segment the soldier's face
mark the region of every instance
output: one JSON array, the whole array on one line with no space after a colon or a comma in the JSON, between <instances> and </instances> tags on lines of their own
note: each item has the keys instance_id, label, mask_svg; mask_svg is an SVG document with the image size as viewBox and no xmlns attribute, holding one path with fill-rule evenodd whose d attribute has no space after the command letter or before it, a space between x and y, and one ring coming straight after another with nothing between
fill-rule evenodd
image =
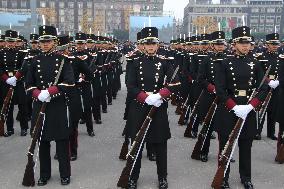
<instances>
[{"instance_id":1,"label":"soldier's face","mask_svg":"<svg viewBox=\"0 0 284 189\"><path fill-rule=\"evenodd\" d=\"M214 43L213 48L216 52L223 52L225 49L225 45L223 44L215 44Z\"/></svg>"},{"instance_id":2,"label":"soldier's face","mask_svg":"<svg viewBox=\"0 0 284 189\"><path fill-rule=\"evenodd\" d=\"M266 46L268 50L268 51L272 52L276 52L280 46L276 44L267 44Z\"/></svg>"},{"instance_id":3,"label":"soldier's face","mask_svg":"<svg viewBox=\"0 0 284 189\"><path fill-rule=\"evenodd\" d=\"M81 51L85 49L85 44L83 43L77 43L76 45L76 49L79 51Z\"/></svg>"},{"instance_id":4,"label":"soldier's face","mask_svg":"<svg viewBox=\"0 0 284 189\"><path fill-rule=\"evenodd\" d=\"M94 46L93 43L87 43L86 45L88 49L94 48L92 47Z\"/></svg>"},{"instance_id":5,"label":"soldier's face","mask_svg":"<svg viewBox=\"0 0 284 189\"><path fill-rule=\"evenodd\" d=\"M159 47L160 46L156 43L151 43L153 44L150 43L146 43L148 44L144 44L144 48L147 53L147 54L152 55L156 54L157 51Z\"/></svg>"},{"instance_id":6,"label":"soldier's face","mask_svg":"<svg viewBox=\"0 0 284 189\"><path fill-rule=\"evenodd\" d=\"M31 48L33 49L37 49L38 47L38 43L31 43Z\"/></svg>"},{"instance_id":7,"label":"soldier's face","mask_svg":"<svg viewBox=\"0 0 284 189\"><path fill-rule=\"evenodd\" d=\"M6 44L7 47L10 48L15 48L17 43L18 42L11 41L7 41Z\"/></svg>"},{"instance_id":8,"label":"soldier's face","mask_svg":"<svg viewBox=\"0 0 284 189\"><path fill-rule=\"evenodd\" d=\"M248 54L249 52L251 47L251 43L249 42L244 42L240 43L238 42L236 43L235 44L235 48L237 52L238 53L244 55Z\"/></svg>"},{"instance_id":9,"label":"soldier's face","mask_svg":"<svg viewBox=\"0 0 284 189\"><path fill-rule=\"evenodd\" d=\"M43 52L47 52L51 50L55 45L55 41L53 40L50 40L46 41L40 41L40 44L39 44Z\"/></svg>"},{"instance_id":10,"label":"soldier's face","mask_svg":"<svg viewBox=\"0 0 284 189\"><path fill-rule=\"evenodd\" d=\"M5 42L0 42L0 48L3 48L5 46Z\"/></svg>"}]
</instances>

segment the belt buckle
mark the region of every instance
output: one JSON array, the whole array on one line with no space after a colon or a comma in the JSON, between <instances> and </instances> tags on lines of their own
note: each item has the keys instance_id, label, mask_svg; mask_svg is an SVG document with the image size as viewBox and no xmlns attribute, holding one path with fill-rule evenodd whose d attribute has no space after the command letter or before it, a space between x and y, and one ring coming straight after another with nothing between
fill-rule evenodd
<instances>
[{"instance_id":1,"label":"belt buckle","mask_svg":"<svg viewBox=\"0 0 284 189\"><path fill-rule=\"evenodd\" d=\"M275 78L275 75L269 75L269 79L272 80L276 79Z\"/></svg>"},{"instance_id":2,"label":"belt buckle","mask_svg":"<svg viewBox=\"0 0 284 189\"><path fill-rule=\"evenodd\" d=\"M246 94L246 90L238 90L238 96L243 96L241 97L248 96Z\"/></svg>"},{"instance_id":3,"label":"belt buckle","mask_svg":"<svg viewBox=\"0 0 284 189\"><path fill-rule=\"evenodd\" d=\"M14 75L14 72L8 72L8 76L11 77L15 76Z\"/></svg>"}]
</instances>

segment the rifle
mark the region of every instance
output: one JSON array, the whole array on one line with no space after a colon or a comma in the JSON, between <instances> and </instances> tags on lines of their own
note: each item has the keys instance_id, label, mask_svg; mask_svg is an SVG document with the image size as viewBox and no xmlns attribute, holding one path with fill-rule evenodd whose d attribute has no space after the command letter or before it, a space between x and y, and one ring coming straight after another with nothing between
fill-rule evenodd
<instances>
[{"instance_id":1,"label":"rifle","mask_svg":"<svg viewBox=\"0 0 284 189\"><path fill-rule=\"evenodd\" d=\"M127 155L127 160L126 165L123 169L117 184L117 187L126 188L127 188L128 182L134 168L136 161L141 150L143 144L151 123L152 119L158 108L154 106L152 106L142 125L142 126L137 134L133 143L131 146L130 150ZM174 79L178 71L179 67L177 67L171 79L171 81Z\"/></svg>"},{"instance_id":2,"label":"rifle","mask_svg":"<svg viewBox=\"0 0 284 189\"><path fill-rule=\"evenodd\" d=\"M215 112L217 108L217 105L218 97L215 97L215 98L209 109L208 113L207 113L205 118L202 124L202 128L198 136L198 139L194 147L194 149L192 153L191 158L194 159L198 160L200 159L200 155L204 145L206 139L210 128L211 127L211 123L214 116Z\"/></svg>"},{"instance_id":3,"label":"rifle","mask_svg":"<svg viewBox=\"0 0 284 189\"><path fill-rule=\"evenodd\" d=\"M233 154L235 148L242 130L243 126L245 122L242 118L238 118L238 120L229 136L229 138L219 158L219 165L211 185L212 188L216 189L220 189L225 175L229 166L231 158L232 158ZM248 101L248 103L255 97L257 93L263 85L270 71L271 67L271 64L270 66L266 72L258 88L254 90L251 96Z\"/></svg>"},{"instance_id":4,"label":"rifle","mask_svg":"<svg viewBox=\"0 0 284 189\"><path fill-rule=\"evenodd\" d=\"M202 91L197 100L198 101L196 101L191 113L189 120L189 122L186 129L184 133L184 137L190 138L188 137L190 137L193 126L195 124L197 117L197 108L200 102L202 95L203 97L204 90L202 90Z\"/></svg>"},{"instance_id":5,"label":"rifle","mask_svg":"<svg viewBox=\"0 0 284 189\"><path fill-rule=\"evenodd\" d=\"M263 103L261 108L259 112L260 112L258 119L259 119L259 123L261 123L266 113L267 108L269 104L273 94L273 89L272 87L269 91L268 95L266 97L264 102Z\"/></svg>"},{"instance_id":6,"label":"rifle","mask_svg":"<svg viewBox=\"0 0 284 189\"><path fill-rule=\"evenodd\" d=\"M14 92L14 88L12 87L10 87L4 100L0 115L0 136L4 136L4 129L5 131L4 127L7 117L7 116L11 102Z\"/></svg>"},{"instance_id":7,"label":"rifle","mask_svg":"<svg viewBox=\"0 0 284 189\"><path fill-rule=\"evenodd\" d=\"M181 108L180 112L181 110L181 114L179 119L178 122L179 125L184 125L185 124L185 120L186 114L188 110L189 105L186 104L188 104L189 96L188 94L186 101L182 104Z\"/></svg>"},{"instance_id":8,"label":"rifle","mask_svg":"<svg viewBox=\"0 0 284 189\"><path fill-rule=\"evenodd\" d=\"M29 186L35 186L34 171L35 162L34 162L33 158L37 140L38 140L39 137L39 146L43 129L45 113L47 102L43 102L41 106L40 111L37 117L35 126L33 130L31 143L29 148L27 156L28 156L28 161L26 166L24 175L22 183L23 186L31 187ZM63 68L64 63L64 59L63 59L60 66L59 70L57 74L53 85L57 85L60 76Z\"/></svg>"},{"instance_id":9,"label":"rifle","mask_svg":"<svg viewBox=\"0 0 284 189\"><path fill-rule=\"evenodd\" d=\"M281 137L280 133L278 137L279 137L278 141L279 139L278 143L280 143L276 146L278 147L277 150L277 154L275 158L275 161L279 163L279 164L283 164L284 162L284 135L283 133Z\"/></svg>"}]
</instances>

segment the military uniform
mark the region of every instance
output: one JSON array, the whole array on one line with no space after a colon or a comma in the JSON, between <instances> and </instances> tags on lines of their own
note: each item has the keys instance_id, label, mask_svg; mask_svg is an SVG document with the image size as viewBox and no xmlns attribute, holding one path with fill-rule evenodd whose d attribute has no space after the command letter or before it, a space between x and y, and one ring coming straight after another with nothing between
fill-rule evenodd
<instances>
[{"instance_id":1,"label":"military uniform","mask_svg":"<svg viewBox=\"0 0 284 189\"><path fill-rule=\"evenodd\" d=\"M284 56L282 55L280 55L280 61L279 78L279 83L280 81L279 90L279 99L278 103L279 103L277 114L277 122L278 122L280 127L279 129L278 140L277 147L279 148L281 144L284 144L284 118L283 114L284 110Z\"/></svg>"},{"instance_id":2,"label":"military uniform","mask_svg":"<svg viewBox=\"0 0 284 189\"><path fill-rule=\"evenodd\" d=\"M32 60L27 77L27 90L34 99L32 117L32 127L34 127L36 123L37 117L43 102L48 102L46 107L43 126L40 138L39 152L40 166L40 178L37 185L45 185L51 176L50 142L55 140L56 144L56 149L58 157L61 182L64 185L69 184L71 172L70 168L69 145L69 136L70 132L69 117L69 113L66 99L68 91L68 87L74 86L74 76L71 64L66 61L65 57L56 53L53 49L48 52L43 52ZM41 26L39 29L40 41L50 40L54 40L56 36L56 29L51 26ZM52 85L61 67L59 66L64 63L59 79L58 85Z\"/></svg>"},{"instance_id":3,"label":"military uniform","mask_svg":"<svg viewBox=\"0 0 284 189\"><path fill-rule=\"evenodd\" d=\"M274 140L278 139L275 136L275 127L277 110L278 102L279 91L279 87L273 89L272 96L269 104L267 108L267 136ZM279 72L280 62L280 58L278 52L270 52L266 51L256 58L262 63L263 70L266 71L269 67L271 64L271 68L268 77L272 80L277 80ZM266 36L266 40L268 44L271 39L271 41L275 40L279 40L279 34L275 33ZM261 136L262 129L265 121L265 119L263 119L259 126L257 135Z\"/></svg>"},{"instance_id":4,"label":"military uniform","mask_svg":"<svg viewBox=\"0 0 284 189\"><path fill-rule=\"evenodd\" d=\"M14 110L14 105L18 103L19 110L21 117L20 121L21 131L21 136L26 136L28 127L27 113L26 108L26 94L24 86L23 77L23 73L21 69L25 54L15 48L7 48L2 50L0 54L0 76L2 79L2 88L3 95L3 99L12 85L6 83L11 79L16 80L14 88L14 92L12 100L9 109L6 122L7 127L7 131L4 136L10 136L15 133L13 128L14 122L13 114ZM7 41L15 41L17 38L17 31L7 30L5 35Z\"/></svg>"},{"instance_id":5,"label":"military uniform","mask_svg":"<svg viewBox=\"0 0 284 189\"><path fill-rule=\"evenodd\" d=\"M220 101L216 111L214 125L219 135L219 152L221 153L227 141L229 136L237 121L239 116L244 116L242 113L246 114L245 122L238 141L239 147L239 171L242 183L243 183L246 189L252 189L253 187L251 180L251 150L253 139L257 131L256 124L256 113L250 108L255 108L259 106L262 100L264 100L267 89L267 85L264 84L260 89L255 97L248 102L249 99L255 88L258 88L264 76L263 71L259 62L244 55L234 54L236 56L225 59L217 70L215 84L216 82L216 92ZM233 30L232 35L236 42L236 43L243 42L250 43L250 29L247 27L240 27ZM224 182L228 182L230 168L228 168ZM245 106L238 106L240 105L247 105ZM236 108L242 109L240 111Z\"/></svg>"},{"instance_id":6,"label":"military uniform","mask_svg":"<svg viewBox=\"0 0 284 189\"><path fill-rule=\"evenodd\" d=\"M216 71L221 61L222 61L226 58L226 54L223 52L214 52L204 59L199 68L197 80L199 84L202 88L204 92L200 100L200 102L198 108L198 114L199 118L203 121L208 112L209 109L213 102L216 97L215 83ZM213 124L211 121L211 126L210 126L204 143L203 146L201 154L201 161L202 161L206 162L208 159L208 155L210 146L210 142L211 136L214 130ZM225 33L221 31L216 31L211 34L211 36L213 44L219 44L224 45L225 39Z\"/></svg>"},{"instance_id":7,"label":"military uniform","mask_svg":"<svg viewBox=\"0 0 284 189\"><path fill-rule=\"evenodd\" d=\"M174 71L170 63L154 55L151 56L145 55L134 60L132 64L129 68L127 86L128 91L132 97L136 98L130 102L129 115L127 121L127 132L133 141L143 122L152 106L147 105L147 98L151 98L150 96L154 94L159 95L163 98L168 98L172 92L176 92L179 85L177 78L170 82L172 76ZM158 109L151 122L146 138L146 142L152 143L156 153L157 157L156 161L157 165L157 170L160 183L160 188L167 188L166 178L167 176L167 141L171 136L168 119L167 110L168 104L164 101ZM136 183L139 177L143 147L142 148L137 159L130 179L129 188L136 188ZM151 43L156 42L158 34L157 28L150 28L152 27L142 29L142 39L151 41ZM164 87L164 80L166 76L167 78L168 87Z\"/></svg>"}]
</instances>

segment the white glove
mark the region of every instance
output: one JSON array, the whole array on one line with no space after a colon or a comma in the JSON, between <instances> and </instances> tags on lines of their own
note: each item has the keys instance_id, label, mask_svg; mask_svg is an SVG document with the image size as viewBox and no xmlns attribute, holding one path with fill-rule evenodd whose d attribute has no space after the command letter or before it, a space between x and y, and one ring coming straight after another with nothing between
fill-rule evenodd
<instances>
[{"instance_id":1,"label":"white glove","mask_svg":"<svg viewBox=\"0 0 284 189\"><path fill-rule=\"evenodd\" d=\"M12 86L16 86L17 78L15 76L8 78L6 81L6 83Z\"/></svg>"},{"instance_id":2,"label":"white glove","mask_svg":"<svg viewBox=\"0 0 284 189\"><path fill-rule=\"evenodd\" d=\"M233 108L234 112L235 113L237 117L242 118L244 120L245 120L247 116L250 112L251 111L252 111L254 107L250 104L248 105L237 105Z\"/></svg>"},{"instance_id":3,"label":"white glove","mask_svg":"<svg viewBox=\"0 0 284 189\"><path fill-rule=\"evenodd\" d=\"M162 100L160 99L162 98L160 94L156 93L158 94L152 94L148 96L145 100L145 102L149 105L154 105L154 102L155 104L158 100Z\"/></svg>"},{"instance_id":4,"label":"white glove","mask_svg":"<svg viewBox=\"0 0 284 189\"><path fill-rule=\"evenodd\" d=\"M156 101L153 105L156 107L160 107L162 105L163 101L164 100L159 99L161 100Z\"/></svg>"},{"instance_id":5,"label":"white glove","mask_svg":"<svg viewBox=\"0 0 284 189\"><path fill-rule=\"evenodd\" d=\"M85 80L83 78L79 78L78 82L80 83Z\"/></svg>"},{"instance_id":6,"label":"white glove","mask_svg":"<svg viewBox=\"0 0 284 189\"><path fill-rule=\"evenodd\" d=\"M42 102L50 102L50 100L51 98L49 93L48 90L42 90L38 97L38 99Z\"/></svg>"},{"instance_id":7,"label":"white glove","mask_svg":"<svg viewBox=\"0 0 284 189\"><path fill-rule=\"evenodd\" d=\"M272 88L274 89L278 87L279 85L279 80L271 80L268 85Z\"/></svg>"}]
</instances>

